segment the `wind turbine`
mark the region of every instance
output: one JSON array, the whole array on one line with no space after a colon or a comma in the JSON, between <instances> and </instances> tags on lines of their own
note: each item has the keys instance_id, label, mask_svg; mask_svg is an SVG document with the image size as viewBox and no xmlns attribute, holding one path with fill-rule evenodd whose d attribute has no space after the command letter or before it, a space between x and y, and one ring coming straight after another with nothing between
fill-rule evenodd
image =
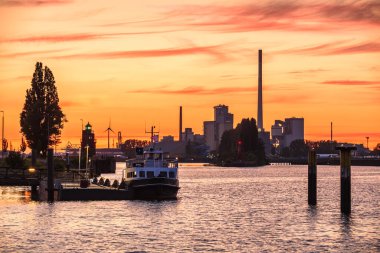
<instances>
[{"instance_id":1,"label":"wind turbine","mask_svg":"<svg viewBox=\"0 0 380 253\"><path fill-rule=\"evenodd\" d=\"M109 120L109 126L105 131L109 132L108 133L108 150L110 147L110 131L114 133L115 133L111 128L111 120Z\"/></svg>"}]
</instances>

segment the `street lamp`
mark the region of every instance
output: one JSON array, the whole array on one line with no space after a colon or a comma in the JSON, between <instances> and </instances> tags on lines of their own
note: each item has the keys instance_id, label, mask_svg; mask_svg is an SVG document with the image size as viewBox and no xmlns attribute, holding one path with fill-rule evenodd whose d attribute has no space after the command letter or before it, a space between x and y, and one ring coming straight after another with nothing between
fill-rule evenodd
<instances>
[{"instance_id":1,"label":"street lamp","mask_svg":"<svg viewBox=\"0 0 380 253\"><path fill-rule=\"evenodd\" d=\"M2 155L2 159L4 156L4 152L3 148L4 142L4 111L0 111L2 114L2 134L1 143Z\"/></svg>"},{"instance_id":2,"label":"street lamp","mask_svg":"<svg viewBox=\"0 0 380 253\"><path fill-rule=\"evenodd\" d=\"M81 147L79 147L79 158L78 156L79 160L78 172L80 175L81 169Z\"/></svg>"}]
</instances>

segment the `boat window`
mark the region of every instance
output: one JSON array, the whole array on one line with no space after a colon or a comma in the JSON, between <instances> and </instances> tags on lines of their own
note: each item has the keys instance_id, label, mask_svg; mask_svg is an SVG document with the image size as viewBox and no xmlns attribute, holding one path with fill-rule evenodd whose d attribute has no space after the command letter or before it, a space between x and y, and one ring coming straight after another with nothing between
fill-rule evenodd
<instances>
[{"instance_id":1,"label":"boat window","mask_svg":"<svg viewBox=\"0 0 380 253\"><path fill-rule=\"evenodd\" d=\"M139 171L139 177L140 177L144 178L145 176L145 171Z\"/></svg>"},{"instance_id":2,"label":"boat window","mask_svg":"<svg viewBox=\"0 0 380 253\"><path fill-rule=\"evenodd\" d=\"M147 178L153 178L154 176L154 172L152 171L147 171Z\"/></svg>"},{"instance_id":3,"label":"boat window","mask_svg":"<svg viewBox=\"0 0 380 253\"><path fill-rule=\"evenodd\" d=\"M159 176L160 177L167 177L167 171L160 171Z\"/></svg>"},{"instance_id":4,"label":"boat window","mask_svg":"<svg viewBox=\"0 0 380 253\"><path fill-rule=\"evenodd\" d=\"M154 154L155 161L156 160L162 160L162 154L160 153L158 154Z\"/></svg>"},{"instance_id":5,"label":"boat window","mask_svg":"<svg viewBox=\"0 0 380 253\"><path fill-rule=\"evenodd\" d=\"M127 174L127 178L132 178L133 176L133 172L128 172Z\"/></svg>"},{"instance_id":6,"label":"boat window","mask_svg":"<svg viewBox=\"0 0 380 253\"><path fill-rule=\"evenodd\" d=\"M171 171L169 173L169 178L175 178L175 172Z\"/></svg>"},{"instance_id":7,"label":"boat window","mask_svg":"<svg viewBox=\"0 0 380 253\"><path fill-rule=\"evenodd\" d=\"M133 173L133 177L137 177L137 172L135 170Z\"/></svg>"}]
</instances>

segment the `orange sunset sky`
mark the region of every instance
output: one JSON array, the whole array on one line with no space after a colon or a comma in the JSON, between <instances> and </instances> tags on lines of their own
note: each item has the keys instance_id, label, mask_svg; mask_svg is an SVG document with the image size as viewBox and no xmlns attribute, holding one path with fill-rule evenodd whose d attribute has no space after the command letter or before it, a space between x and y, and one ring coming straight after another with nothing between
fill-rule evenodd
<instances>
[{"instance_id":1,"label":"orange sunset sky","mask_svg":"<svg viewBox=\"0 0 380 253\"><path fill-rule=\"evenodd\" d=\"M121 131L124 138L145 138L144 127L153 124L160 127L160 135L172 135L178 138L178 125L179 105L184 107L184 127L192 127L195 133L203 133L203 121L213 120L213 105L226 104L234 115L234 126L244 117L257 117L257 50L263 49L264 127L268 131L276 118L305 117L305 139L310 140L328 140L330 136L330 121L334 123L334 140L366 144L365 136L369 136L371 150L380 140L380 1L231 1L167 0L163 1L43 0L0 0L0 110L5 110L5 136L17 149L21 138L19 118L37 61L41 61L53 71L62 109L68 120L62 133L62 148L69 141L79 144L81 120L92 123L99 147L106 147L106 130L111 118L111 126L115 133ZM116 133L113 137L116 144Z\"/></svg>"}]
</instances>

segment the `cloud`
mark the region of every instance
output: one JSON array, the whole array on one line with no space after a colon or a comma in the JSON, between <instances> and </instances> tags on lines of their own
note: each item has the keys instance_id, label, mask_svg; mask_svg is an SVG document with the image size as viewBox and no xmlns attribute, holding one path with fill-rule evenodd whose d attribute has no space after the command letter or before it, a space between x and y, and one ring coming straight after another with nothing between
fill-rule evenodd
<instances>
[{"instance_id":1,"label":"cloud","mask_svg":"<svg viewBox=\"0 0 380 253\"><path fill-rule=\"evenodd\" d=\"M102 27L116 27L130 25L136 24L153 23L157 23L158 21L162 21L166 20L166 16L165 18L160 18L144 20L126 21L115 22L111 23L106 23L97 25L97 26Z\"/></svg>"},{"instance_id":2,"label":"cloud","mask_svg":"<svg viewBox=\"0 0 380 253\"><path fill-rule=\"evenodd\" d=\"M366 42L358 44L344 47L343 47L331 49L331 50L326 52L326 54L330 55L337 54L347 54L366 53L373 53L380 52L380 43L378 42Z\"/></svg>"},{"instance_id":3,"label":"cloud","mask_svg":"<svg viewBox=\"0 0 380 253\"><path fill-rule=\"evenodd\" d=\"M380 3L375 0L372 1L342 2L333 2L305 4L301 1L275 1L259 2L255 4L222 6L214 5L186 5L178 7L166 13L168 20L174 21L172 25L217 32L244 32L266 30L310 31L332 31L346 29L348 30L361 28L364 26L380 26Z\"/></svg>"},{"instance_id":4,"label":"cloud","mask_svg":"<svg viewBox=\"0 0 380 253\"><path fill-rule=\"evenodd\" d=\"M340 20L351 21L362 21L371 23L379 25L380 23L380 1L357 1L357 3L341 3L337 2L337 4L332 4L321 6L320 11L327 17L328 17Z\"/></svg>"},{"instance_id":5,"label":"cloud","mask_svg":"<svg viewBox=\"0 0 380 253\"><path fill-rule=\"evenodd\" d=\"M257 78L257 75L234 75L228 74L230 75L225 74L227 75L222 75L218 76L222 79L227 80L233 80L250 79Z\"/></svg>"},{"instance_id":6,"label":"cloud","mask_svg":"<svg viewBox=\"0 0 380 253\"><path fill-rule=\"evenodd\" d=\"M51 5L55 5L71 3L73 1L71 0L0 0L0 6L36 6Z\"/></svg>"},{"instance_id":7,"label":"cloud","mask_svg":"<svg viewBox=\"0 0 380 253\"><path fill-rule=\"evenodd\" d=\"M330 71L326 69L307 69L303 70L299 70L287 72L290 74L311 74L323 72Z\"/></svg>"},{"instance_id":8,"label":"cloud","mask_svg":"<svg viewBox=\"0 0 380 253\"><path fill-rule=\"evenodd\" d=\"M352 44L346 45L347 41L336 41L327 43L313 46L300 48L295 48L283 50L275 51L272 53L281 54L299 54L322 55L332 55L351 54L374 53L380 52L380 42L374 42L370 41L357 43L358 44Z\"/></svg>"},{"instance_id":9,"label":"cloud","mask_svg":"<svg viewBox=\"0 0 380 253\"><path fill-rule=\"evenodd\" d=\"M30 43L36 42L53 43L65 42L78 41L84 41L100 39L106 39L119 36L134 35L156 34L157 33L172 32L170 31L149 31L145 32L140 32L118 33L101 33L97 34L87 33L69 34L55 35L47 35L33 36L16 38L4 39L0 40L1 43Z\"/></svg>"},{"instance_id":10,"label":"cloud","mask_svg":"<svg viewBox=\"0 0 380 253\"><path fill-rule=\"evenodd\" d=\"M12 81L16 81L23 80L21 81L27 80L32 78L32 76L15 76L17 77L13 77L2 79L0 79L0 83L5 84L5 82Z\"/></svg>"},{"instance_id":11,"label":"cloud","mask_svg":"<svg viewBox=\"0 0 380 253\"><path fill-rule=\"evenodd\" d=\"M309 95L302 94L296 95L298 94L293 94L291 95L277 95L271 96L267 98L264 98L264 103L271 104L298 104L302 103L309 102L312 97Z\"/></svg>"},{"instance_id":12,"label":"cloud","mask_svg":"<svg viewBox=\"0 0 380 253\"><path fill-rule=\"evenodd\" d=\"M246 93L252 93L257 91L257 87L225 87L210 89L205 88L201 86L190 86L182 89L172 90L165 87L162 87L150 89L146 89L132 90L127 92L134 93L142 93L170 95L179 95L177 94L184 95L223 95L227 94Z\"/></svg>"},{"instance_id":13,"label":"cloud","mask_svg":"<svg viewBox=\"0 0 380 253\"><path fill-rule=\"evenodd\" d=\"M60 104L61 107L75 107L80 106L83 104L81 103L67 100L63 100L65 101L61 101Z\"/></svg>"},{"instance_id":14,"label":"cloud","mask_svg":"<svg viewBox=\"0 0 380 253\"><path fill-rule=\"evenodd\" d=\"M159 57L166 57L184 55L207 55L212 56L221 61L225 61L228 59L222 49L224 47L221 45L214 46L196 46L184 48L171 48L148 50L120 51L107 52L93 53L89 53L66 55L51 57L57 59L107 59L130 58L136 58Z\"/></svg>"},{"instance_id":15,"label":"cloud","mask_svg":"<svg viewBox=\"0 0 380 253\"><path fill-rule=\"evenodd\" d=\"M321 82L321 84L338 85L359 86L378 85L380 84L380 81L374 81L356 80L327 80L329 81L325 81Z\"/></svg>"},{"instance_id":16,"label":"cloud","mask_svg":"<svg viewBox=\"0 0 380 253\"><path fill-rule=\"evenodd\" d=\"M97 34L68 34L66 35L56 35L36 36L26 37L10 39L6 39L0 40L0 42L54 42L54 43L58 42L75 41L90 40L102 38L106 36L107 35Z\"/></svg>"},{"instance_id":17,"label":"cloud","mask_svg":"<svg viewBox=\"0 0 380 253\"><path fill-rule=\"evenodd\" d=\"M0 58L12 58L28 56L35 55L41 56L41 55L53 53L58 53L63 51L65 50L39 50L41 51L36 51L20 52L5 54L0 54Z\"/></svg>"}]
</instances>

